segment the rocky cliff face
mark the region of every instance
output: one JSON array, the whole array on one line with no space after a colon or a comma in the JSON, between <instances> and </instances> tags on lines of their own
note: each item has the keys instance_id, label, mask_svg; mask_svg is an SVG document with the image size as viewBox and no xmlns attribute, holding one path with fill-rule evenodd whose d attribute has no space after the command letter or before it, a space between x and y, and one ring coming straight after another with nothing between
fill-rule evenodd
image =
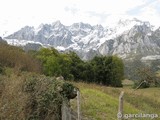
<instances>
[{"instance_id":1,"label":"rocky cliff face","mask_svg":"<svg viewBox=\"0 0 160 120\"><path fill-rule=\"evenodd\" d=\"M90 59L96 55L117 55L125 59L138 55L142 56L140 57L145 57L150 55L154 56L155 55L159 55L160 53L160 28L156 30L153 30L153 26L148 22L144 22L134 18L135 19L129 20L121 20L115 25L111 27L104 27L100 25L91 26L90 24L80 23L75 23L70 26L66 26L61 23L57 21L51 24L42 24L37 28L27 26L16 32L6 37L7 41L12 41L12 40L21 42L24 44L26 41L26 45L29 41L40 43L44 46L48 47L52 46L56 48L61 51L65 51L72 50L78 53L82 59L86 59L84 60Z\"/></svg>"},{"instance_id":2,"label":"rocky cliff face","mask_svg":"<svg viewBox=\"0 0 160 120\"><path fill-rule=\"evenodd\" d=\"M135 54L135 55L140 54L143 56L148 55L159 54L160 52L160 47L159 45L160 37L158 36L159 32L158 30L154 31L152 31L150 24L145 22L141 25L134 25L131 29L126 31L120 35L113 39L110 39L106 41L100 46L98 50L99 50L101 54L105 55L110 54L115 54L120 56L124 58L128 57Z\"/></svg>"}]
</instances>

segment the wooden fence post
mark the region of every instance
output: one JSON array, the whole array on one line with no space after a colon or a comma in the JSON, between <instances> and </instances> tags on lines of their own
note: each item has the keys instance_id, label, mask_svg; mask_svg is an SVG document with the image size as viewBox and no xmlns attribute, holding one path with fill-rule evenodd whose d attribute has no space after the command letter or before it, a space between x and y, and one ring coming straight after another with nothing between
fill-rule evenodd
<instances>
[{"instance_id":1,"label":"wooden fence post","mask_svg":"<svg viewBox=\"0 0 160 120\"><path fill-rule=\"evenodd\" d=\"M71 110L68 104L68 103L69 102L64 100L62 104L62 109L61 107L62 115L62 120L71 120Z\"/></svg>"},{"instance_id":2,"label":"wooden fence post","mask_svg":"<svg viewBox=\"0 0 160 120\"><path fill-rule=\"evenodd\" d=\"M123 100L124 92L123 90L120 94L119 98L119 102L118 115L117 113L118 120L123 120Z\"/></svg>"},{"instance_id":3,"label":"wooden fence post","mask_svg":"<svg viewBox=\"0 0 160 120\"><path fill-rule=\"evenodd\" d=\"M80 91L78 89L77 94L77 109L78 119L76 120L81 120L80 105Z\"/></svg>"}]
</instances>

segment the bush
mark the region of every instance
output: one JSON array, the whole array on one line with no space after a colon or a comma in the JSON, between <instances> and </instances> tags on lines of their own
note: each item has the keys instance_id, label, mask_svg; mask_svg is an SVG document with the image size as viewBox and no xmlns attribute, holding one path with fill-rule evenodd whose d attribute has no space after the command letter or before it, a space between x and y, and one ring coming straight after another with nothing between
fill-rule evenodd
<instances>
[{"instance_id":1,"label":"bush","mask_svg":"<svg viewBox=\"0 0 160 120\"><path fill-rule=\"evenodd\" d=\"M14 119L19 120L23 119L28 120L52 120L50 119L57 120L61 120L61 108L62 102L63 100L68 101L75 92L74 91L74 86L61 80L57 80L54 78L46 77L42 75L40 75L29 73L23 72L20 76L16 76L14 73L11 77L4 76L3 79L0 79L0 102L1 100L0 109L0 113L1 119Z\"/></svg>"}]
</instances>

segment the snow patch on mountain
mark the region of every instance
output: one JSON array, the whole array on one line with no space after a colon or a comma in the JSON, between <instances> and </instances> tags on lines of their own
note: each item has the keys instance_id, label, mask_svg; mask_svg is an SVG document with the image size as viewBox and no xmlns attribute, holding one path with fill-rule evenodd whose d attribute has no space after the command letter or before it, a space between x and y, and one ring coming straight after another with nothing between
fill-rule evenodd
<instances>
[{"instance_id":1,"label":"snow patch on mountain","mask_svg":"<svg viewBox=\"0 0 160 120\"><path fill-rule=\"evenodd\" d=\"M27 26L12 34L6 37L7 40L9 44L13 44L18 46L21 45L25 45L29 42L36 43L41 43L41 45L48 47L54 47L60 51L71 51L69 50L75 51L82 57L80 58L89 59L95 55L99 54L106 55L118 55L123 58L125 59L126 58L132 54L141 54L145 56L148 55L148 56L154 54L160 54L160 30L158 29L154 31L152 26L149 22L145 21L141 21L135 18L133 19L123 19L119 20L116 24L112 25L112 27L104 27L101 25L95 25L93 26L89 25L91 24L79 22L81 23L75 23L69 26L67 26L63 25L60 21L53 22L52 24L42 24L35 28L33 27Z\"/></svg>"},{"instance_id":2,"label":"snow patch on mountain","mask_svg":"<svg viewBox=\"0 0 160 120\"><path fill-rule=\"evenodd\" d=\"M43 47L43 44L39 42L36 42L27 40L23 40L11 39L4 39L6 40L8 44L15 46L24 46L29 43L33 43L42 45Z\"/></svg>"},{"instance_id":3,"label":"snow patch on mountain","mask_svg":"<svg viewBox=\"0 0 160 120\"><path fill-rule=\"evenodd\" d=\"M160 55L149 55L151 56L146 56L141 58L142 61L155 60L160 59Z\"/></svg>"}]
</instances>

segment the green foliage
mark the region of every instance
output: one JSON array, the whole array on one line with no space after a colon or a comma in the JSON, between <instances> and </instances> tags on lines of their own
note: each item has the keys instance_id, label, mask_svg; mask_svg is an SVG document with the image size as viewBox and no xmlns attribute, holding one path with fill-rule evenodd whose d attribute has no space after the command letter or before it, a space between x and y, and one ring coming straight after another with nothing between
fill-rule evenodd
<instances>
[{"instance_id":1,"label":"green foliage","mask_svg":"<svg viewBox=\"0 0 160 120\"><path fill-rule=\"evenodd\" d=\"M14 74L9 77L2 75L0 77L0 118L4 120L4 119L13 120L11 119L18 120L52 120L50 119L57 120L61 120L61 109L62 101L66 101L67 103L66 98L69 102L69 100L74 93L75 96L75 90L74 92L75 87L71 84L67 83L62 80L56 80L55 78L47 77L43 75L40 75L31 73L23 72L18 76Z\"/></svg>"},{"instance_id":2,"label":"green foliage","mask_svg":"<svg viewBox=\"0 0 160 120\"><path fill-rule=\"evenodd\" d=\"M46 75L53 76L59 76L61 73L61 71L58 58L53 56L48 56L50 57L47 57L46 63L44 65L44 72Z\"/></svg>"},{"instance_id":3,"label":"green foliage","mask_svg":"<svg viewBox=\"0 0 160 120\"><path fill-rule=\"evenodd\" d=\"M116 87L122 87L122 83L121 81L123 78L124 72L124 68L123 61L119 58L115 56L110 56L106 57L107 56L103 57L95 57L92 61L91 59L91 63L93 67L94 73L93 72L94 78L94 82L105 85L110 85Z\"/></svg>"},{"instance_id":4,"label":"green foliage","mask_svg":"<svg viewBox=\"0 0 160 120\"><path fill-rule=\"evenodd\" d=\"M45 75L52 76L59 76L61 72L60 70L59 59L59 54L57 50L56 52L56 50L52 48L53 49L42 48L38 53L37 58L40 59L43 65L43 71Z\"/></svg>"},{"instance_id":5,"label":"green foliage","mask_svg":"<svg viewBox=\"0 0 160 120\"><path fill-rule=\"evenodd\" d=\"M68 83L66 83L62 81L56 81L55 79L51 78L47 78L43 76L42 75L40 79L39 77L33 75L33 76L27 78L24 85L24 91L30 94L30 98L31 96L32 98L30 102L32 102L28 107L33 110L28 116L28 119L35 119L35 118L40 120L52 118L59 120L61 119L61 109L62 101L66 99L70 99L69 96L73 94L73 92L74 86ZM53 116L54 114L54 118Z\"/></svg>"},{"instance_id":6,"label":"green foliage","mask_svg":"<svg viewBox=\"0 0 160 120\"><path fill-rule=\"evenodd\" d=\"M111 82L111 86L120 87L122 87L121 79L122 81L124 78L124 65L122 60L116 56L114 56L112 57L111 70L112 75L111 78L112 76Z\"/></svg>"},{"instance_id":7,"label":"green foliage","mask_svg":"<svg viewBox=\"0 0 160 120\"><path fill-rule=\"evenodd\" d=\"M70 59L70 75L71 73L74 77L74 80L82 80L83 79L82 72L84 69L83 64L84 66L84 62L80 59L76 53L72 52L71 51L68 55Z\"/></svg>"},{"instance_id":8,"label":"green foliage","mask_svg":"<svg viewBox=\"0 0 160 120\"><path fill-rule=\"evenodd\" d=\"M34 92L35 91L36 79L36 78L32 76L33 77L28 77L24 84L23 91L26 92Z\"/></svg>"},{"instance_id":9,"label":"green foliage","mask_svg":"<svg viewBox=\"0 0 160 120\"><path fill-rule=\"evenodd\" d=\"M74 79L74 77L71 73L71 67L70 69L71 65L71 59L68 54L60 54L59 62L61 73L61 75L65 78L63 79L70 80Z\"/></svg>"},{"instance_id":10,"label":"green foliage","mask_svg":"<svg viewBox=\"0 0 160 120\"><path fill-rule=\"evenodd\" d=\"M71 99L75 98L77 94L75 89L78 89L76 88L71 84L67 83L64 83L62 87L63 91L61 93L64 97L68 99L68 98ZM72 94L71 95L71 93L72 93Z\"/></svg>"},{"instance_id":11,"label":"green foliage","mask_svg":"<svg viewBox=\"0 0 160 120\"><path fill-rule=\"evenodd\" d=\"M84 68L85 68L82 72L82 79L83 79L87 82L92 83L90 82L95 82L94 79L95 75L94 68L90 62L86 62L85 64L84 62Z\"/></svg>"},{"instance_id":12,"label":"green foliage","mask_svg":"<svg viewBox=\"0 0 160 120\"><path fill-rule=\"evenodd\" d=\"M94 82L99 84L115 86L116 87L121 87L122 85L121 81L123 78L123 73L124 75L123 68L123 61L119 58L115 56L101 57L96 57L92 60L87 62L82 61L77 54L73 52L65 53L58 53L57 50L53 49L54 48L50 49L42 48L38 53L37 57L42 61L43 65L43 73L44 71L45 75L52 76L63 76L65 80L66 79L69 79L67 80L73 79L76 81Z\"/></svg>"}]
</instances>

